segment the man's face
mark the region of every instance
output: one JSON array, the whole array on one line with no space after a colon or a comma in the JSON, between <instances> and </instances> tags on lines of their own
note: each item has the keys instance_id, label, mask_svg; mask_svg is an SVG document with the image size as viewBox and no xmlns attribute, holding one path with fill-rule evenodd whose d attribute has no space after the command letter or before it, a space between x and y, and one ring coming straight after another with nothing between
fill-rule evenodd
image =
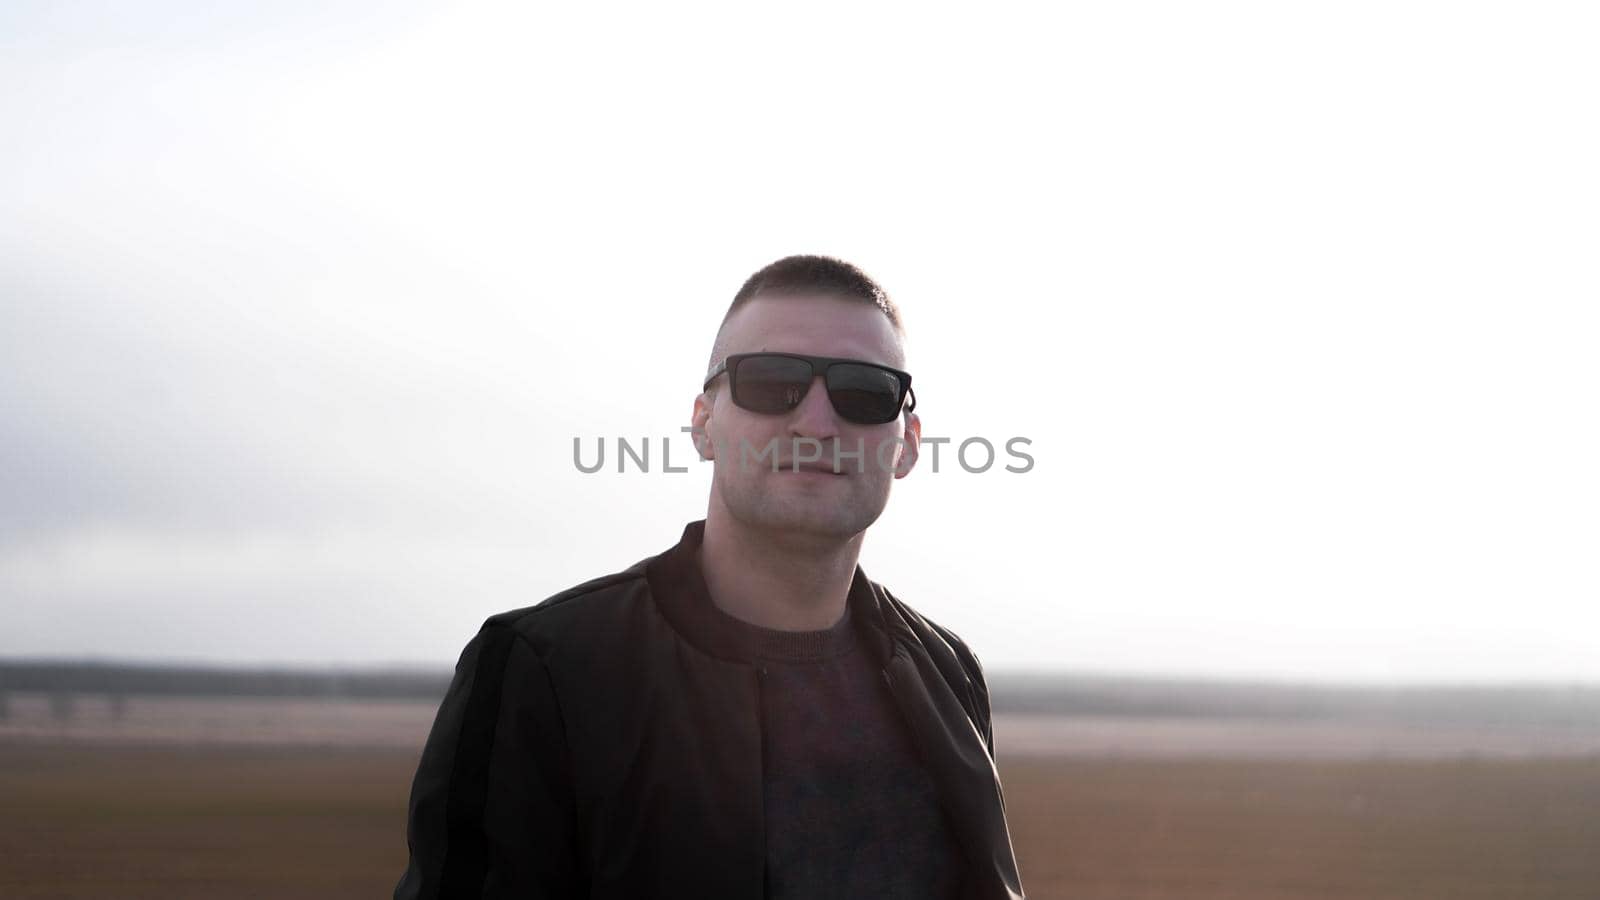
<instances>
[{"instance_id":1,"label":"man's face","mask_svg":"<svg viewBox=\"0 0 1600 900\"><path fill-rule=\"evenodd\" d=\"M796 409L780 414L757 414L734 405L726 373L695 401L693 424L704 433L701 452L715 461L711 501L744 527L847 540L867 529L883 512L893 480L908 474L916 459L921 424L913 412L883 424L865 426L844 420L834 410L819 372ZM828 295L758 297L736 311L722 329L722 346L726 354L774 351L854 359L904 369L902 344L887 316L873 306ZM863 455L841 458L839 474L794 469L794 458L819 455L818 465L833 468L836 450ZM773 471L773 456L756 457L770 446L775 447L780 471Z\"/></svg>"}]
</instances>

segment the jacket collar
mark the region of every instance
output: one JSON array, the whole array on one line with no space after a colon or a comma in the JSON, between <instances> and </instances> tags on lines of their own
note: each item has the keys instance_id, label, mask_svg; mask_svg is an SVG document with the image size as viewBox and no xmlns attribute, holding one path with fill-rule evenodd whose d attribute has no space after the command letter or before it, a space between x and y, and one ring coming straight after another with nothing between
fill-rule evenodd
<instances>
[{"instance_id":1,"label":"jacket collar","mask_svg":"<svg viewBox=\"0 0 1600 900\"><path fill-rule=\"evenodd\" d=\"M724 617L720 616L709 594L698 559L705 523L703 519L689 522L676 546L643 562L653 598L664 617L688 641L709 654L726 660L741 660L739 637ZM905 626L898 616L886 615L882 588L870 581L858 564L854 573L847 600L851 617L856 626L864 630L881 663L886 663L893 652L894 634Z\"/></svg>"}]
</instances>

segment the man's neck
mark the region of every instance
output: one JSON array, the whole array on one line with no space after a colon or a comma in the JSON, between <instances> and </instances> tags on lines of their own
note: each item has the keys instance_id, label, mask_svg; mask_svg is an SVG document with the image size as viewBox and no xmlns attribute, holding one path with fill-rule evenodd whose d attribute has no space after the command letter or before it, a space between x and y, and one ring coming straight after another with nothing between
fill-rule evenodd
<instances>
[{"instance_id":1,"label":"man's neck","mask_svg":"<svg viewBox=\"0 0 1600 900\"><path fill-rule=\"evenodd\" d=\"M862 534L841 542L791 535L774 535L748 530L713 506L708 515L698 556L700 567L713 602L727 614L757 626L789 631L811 631L829 628L842 618L859 556Z\"/></svg>"}]
</instances>

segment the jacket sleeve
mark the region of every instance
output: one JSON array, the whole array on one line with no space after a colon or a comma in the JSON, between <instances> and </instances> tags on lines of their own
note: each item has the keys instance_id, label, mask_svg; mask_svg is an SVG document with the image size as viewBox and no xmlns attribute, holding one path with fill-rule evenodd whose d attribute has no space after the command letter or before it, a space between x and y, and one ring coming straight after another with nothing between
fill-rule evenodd
<instances>
[{"instance_id":1,"label":"jacket sleeve","mask_svg":"<svg viewBox=\"0 0 1600 900\"><path fill-rule=\"evenodd\" d=\"M406 831L411 860L394 893L395 900L457 900L514 897L535 900L586 896L577 854L575 805L562 718L546 666L530 642L508 626L490 620L465 648L425 745L411 791Z\"/></svg>"},{"instance_id":2,"label":"jacket sleeve","mask_svg":"<svg viewBox=\"0 0 1600 900\"><path fill-rule=\"evenodd\" d=\"M982 716L981 727L983 736L991 759L995 758L995 751L992 724L992 712L989 691L982 667L975 653L963 645L963 648L970 659L973 673L972 681L978 708Z\"/></svg>"},{"instance_id":3,"label":"jacket sleeve","mask_svg":"<svg viewBox=\"0 0 1600 900\"><path fill-rule=\"evenodd\" d=\"M967 677L967 681L971 688L973 704L977 715L974 724L982 736L990 757L994 759L994 745L992 725L992 712L989 692L982 666L976 655L962 639L947 630L941 630L950 645L955 652Z\"/></svg>"}]
</instances>

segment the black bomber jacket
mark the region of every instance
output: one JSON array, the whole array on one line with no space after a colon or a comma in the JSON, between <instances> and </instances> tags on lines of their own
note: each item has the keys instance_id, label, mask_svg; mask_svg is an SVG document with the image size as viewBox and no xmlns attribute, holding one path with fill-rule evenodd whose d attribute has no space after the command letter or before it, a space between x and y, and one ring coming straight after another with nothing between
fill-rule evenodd
<instances>
[{"instance_id":1,"label":"black bomber jacket","mask_svg":"<svg viewBox=\"0 0 1600 900\"><path fill-rule=\"evenodd\" d=\"M758 669L736 659L695 561L704 522L690 522L677 546L621 571L578 585L534 606L493 616L466 646L428 737L412 787L407 830L411 861L394 894L396 900L691 897L700 900L758 900L763 897L765 858ZM989 696L979 661L955 634L923 618L857 568L848 597L852 619L869 633L883 676L939 790L943 809L966 858L965 896L978 900L1023 900L993 754Z\"/></svg>"}]
</instances>

